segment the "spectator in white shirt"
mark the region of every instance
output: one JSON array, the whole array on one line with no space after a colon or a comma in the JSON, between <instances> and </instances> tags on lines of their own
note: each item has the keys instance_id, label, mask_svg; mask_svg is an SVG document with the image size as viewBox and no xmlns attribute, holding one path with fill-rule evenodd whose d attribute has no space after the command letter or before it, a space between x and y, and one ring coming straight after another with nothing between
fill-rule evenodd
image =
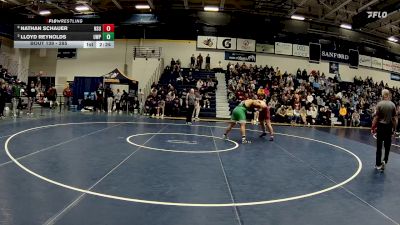
<instances>
[{"instance_id":1,"label":"spectator in white shirt","mask_svg":"<svg viewBox=\"0 0 400 225\"><path fill-rule=\"evenodd\" d=\"M352 115L352 126L354 127L358 127L360 124L360 115L358 111L356 110L355 110Z\"/></svg>"},{"instance_id":2,"label":"spectator in white shirt","mask_svg":"<svg viewBox=\"0 0 400 225\"><path fill-rule=\"evenodd\" d=\"M310 91L307 96L307 103L309 104L313 102L314 101L314 97L312 95Z\"/></svg>"}]
</instances>

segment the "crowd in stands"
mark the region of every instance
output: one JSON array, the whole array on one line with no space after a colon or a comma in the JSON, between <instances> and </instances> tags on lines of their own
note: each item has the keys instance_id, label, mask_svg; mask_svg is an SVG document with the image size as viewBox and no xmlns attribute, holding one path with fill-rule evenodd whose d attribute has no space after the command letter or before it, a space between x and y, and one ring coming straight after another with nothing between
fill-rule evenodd
<instances>
[{"instance_id":1,"label":"crowd in stands","mask_svg":"<svg viewBox=\"0 0 400 225\"><path fill-rule=\"evenodd\" d=\"M332 125L335 117L340 125L351 126L370 126L376 104L381 98L380 93L385 88L390 90L392 94L392 100L396 105L400 105L399 88L395 87L390 87L382 81L376 82L370 77L364 79L355 76L353 82L343 82L339 74L329 77L315 70L309 71L299 68L295 74L289 73L277 67L269 66L260 66L243 63L229 64L226 69L226 75L228 95L231 110L242 101L246 99L264 99L270 107L273 122L308 125ZM192 54L190 68L187 73L182 69L180 60L171 59L171 64L167 66L160 83L153 83L150 95L146 96L140 89L137 95L131 95L125 91L113 90L109 87L104 88L100 85L93 104L94 110L117 111L127 110L154 117L177 116L191 113L192 119L198 119L200 110L214 107L212 103L217 85L215 77L196 78L192 75L202 69L203 59L200 53L196 58ZM57 92L54 85L46 86L41 84L40 75L35 83L26 84L16 79L4 68L0 64L0 117L4 117L4 111L6 103L12 103L12 115L16 116L17 112L26 109L28 114L32 114L32 105L36 103L54 108L57 101ZM63 92L65 104L70 105L73 93L68 85ZM257 113L252 113L247 116L256 124L258 120ZM209 69L210 58L207 54L206 61L206 68ZM189 99L194 99L192 111ZM400 106L398 106L398 112L400 115Z\"/></svg>"},{"instance_id":2,"label":"crowd in stands","mask_svg":"<svg viewBox=\"0 0 400 225\"><path fill-rule=\"evenodd\" d=\"M164 75L167 83L154 83L151 87L151 94L146 97L142 91L134 95L125 91L113 90L108 86L104 87L100 85L95 93L85 96L80 103L84 111L127 111L132 113L136 112L154 117L175 116L181 116L187 113L191 108L192 102L187 99L193 95L195 100L193 104L193 111L192 115L194 120L198 119L200 111L215 107L215 100L213 104L217 83L216 79L210 76L198 78L191 74L203 71L210 71L210 64L211 60L209 54L205 57L205 68L203 62L203 57L200 53L196 58L193 54L190 60L190 71L186 72L182 69L180 60L171 59L171 63L166 69ZM10 108L13 116L17 116L22 110L26 110L28 115L33 114L32 107L35 103L45 107L55 108L62 100L58 96L56 88L51 84L43 85L40 79L40 75L33 81L28 84L21 82L10 75L7 70L0 66L1 71L0 82L0 115L2 118L6 103L12 103ZM71 105L73 93L71 88L68 84L62 92L63 101L67 107Z\"/></svg>"},{"instance_id":3,"label":"crowd in stands","mask_svg":"<svg viewBox=\"0 0 400 225\"><path fill-rule=\"evenodd\" d=\"M32 108L35 103L45 107L55 108L57 104L57 91L54 85L50 84L43 84L40 78L42 74L41 71L34 82L33 80L28 84L22 82L18 79L10 74L7 69L0 65L0 117L3 118L7 103L11 103L11 107L7 108L12 111L11 115L15 117L21 113L25 108L28 115L32 115L33 113ZM68 85L65 89L63 94L68 105L72 96L72 92Z\"/></svg>"},{"instance_id":4,"label":"crowd in stands","mask_svg":"<svg viewBox=\"0 0 400 225\"><path fill-rule=\"evenodd\" d=\"M399 88L391 88L382 82L376 83L369 77L364 80L358 77L354 77L354 82L345 82L341 81L340 73L328 78L325 74L315 70L309 71L298 69L295 75L282 70L279 67L250 65L236 63L238 64L228 64L227 70L228 99L232 110L237 104L246 99L262 99L267 102L271 110L272 120L276 122L296 124L311 125L317 124L324 125L332 125L332 117L338 118L338 124L349 126L370 125L375 106L380 99L380 93L385 88L391 90L392 94L392 100L397 106L400 102ZM250 117L255 124L257 121L257 113L253 113Z\"/></svg>"},{"instance_id":5,"label":"crowd in stands","mask_svg":"<svg viewBox=\"0 0 400 225\"><path fill-rule=\"evenodd\" d=\"M152 117L175 116L181 116L192 112L191 116L195 120L199 120L199 114L201 109L210 109L212 96L215 92L217 85L216 78L208 76L203 79L196 79L193 74L201 70L203 61L201 54L200 53L196 60L193 54L191 58L191 67L186 74L181 67L181 63L179 59L177 60L172 59L170 64L164 72L161 83L154 82L151 87L151 91L150 95L143 99L144 104L143 113ZM206 58L206 69L209 70L210 66L209 54ZM193 95L194 102L189 101L192 97ZM193 104L193 110L191 107Z\"/></svg>"}]
</instances>

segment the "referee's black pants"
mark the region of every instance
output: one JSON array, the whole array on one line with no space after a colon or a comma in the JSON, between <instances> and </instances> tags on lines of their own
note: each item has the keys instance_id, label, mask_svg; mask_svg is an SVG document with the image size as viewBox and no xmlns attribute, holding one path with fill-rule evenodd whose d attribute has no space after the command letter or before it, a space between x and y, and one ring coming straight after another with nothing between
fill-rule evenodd
<instances>
[{"instance_id":1,"label":"referee's black pants","mask_svg":"<svg viewBox=\"0 0 400 225\"><path fill-rule=\"evenodd\" d=\"M187 124L189 122L192 122L192 116L194 109L194 105L189 105L187 109L186 120Z\"/></svg>"},{"instance_id":2,"label":"referee's black pants","mask_svg":"<svg viewBox=\"0 0 400 225\"><path fill-rule=\"evenodd\" d=\"M392 140L392 131L393 127L392 123L387 124L379 123L378 122L377 129L377 142L376 161L376 166L380 166L382 161L382 148L384 145L385 149L385 153L384 160L386 164L388 161L389 154Z\"/></svg>"}]
</instances>

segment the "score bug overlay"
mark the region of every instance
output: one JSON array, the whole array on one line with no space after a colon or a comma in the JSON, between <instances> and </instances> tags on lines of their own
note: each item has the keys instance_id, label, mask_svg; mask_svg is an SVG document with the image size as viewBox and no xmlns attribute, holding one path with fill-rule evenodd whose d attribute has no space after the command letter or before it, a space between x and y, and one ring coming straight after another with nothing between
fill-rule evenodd
<instances>
[{"instance_id":1,"label":"score bug overlay","mask_svg":"<svg viewBox=\"0 0 400 225\"><path fill-rule=\"evenodd\" d=\"M14 48L114 48L114 36L115 38L114 29L115 29L114 24L14 24Z\"/></svg>"}]
</instances>

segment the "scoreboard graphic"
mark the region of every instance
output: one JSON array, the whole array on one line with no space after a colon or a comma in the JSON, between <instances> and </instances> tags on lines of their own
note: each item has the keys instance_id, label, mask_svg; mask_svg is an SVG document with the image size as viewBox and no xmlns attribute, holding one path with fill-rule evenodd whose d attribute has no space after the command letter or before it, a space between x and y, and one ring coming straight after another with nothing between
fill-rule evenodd
<instances>
[{"instance_id":1,"label":"scoreboard graphic","mask_svg":"<svg viewBox=\"0 0 400 225\"><path fill-rule=\"evenodd\" d=\"M14 48L114 48L114 24L16 24L14 27Z\"/></svg>"}]
</instances>

